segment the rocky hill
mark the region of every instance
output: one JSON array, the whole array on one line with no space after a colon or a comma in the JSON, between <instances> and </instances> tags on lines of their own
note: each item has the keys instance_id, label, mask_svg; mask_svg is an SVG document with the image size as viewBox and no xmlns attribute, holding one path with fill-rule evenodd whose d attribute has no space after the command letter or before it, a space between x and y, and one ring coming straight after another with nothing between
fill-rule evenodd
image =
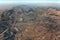
<instances>
[{"instance_id":1,"label":"rocky hill","mask_svg":"<svg viewBox=\"0 0 60 40\"><path fill-rule=\"evenodd\" d=\"M0 30L1 34L6 28L8 28L10 33L9 32L10 35L8 36L13 35L14 35L14 31L16 31L15 38L15 40L17 40L18 37L18 40L60 40L60 10L57 9L59 8L49 7L44 6L46 7L42 6L44 7L41 6L37 6L35 8L35 6L21 5L19 6L17 6L7 10L5 10L1 12L0 13L1 13L0 16L0 28L1 32ZM4 30L4 28L5 28L5 29Z\"/></svg>"}]
</instances>

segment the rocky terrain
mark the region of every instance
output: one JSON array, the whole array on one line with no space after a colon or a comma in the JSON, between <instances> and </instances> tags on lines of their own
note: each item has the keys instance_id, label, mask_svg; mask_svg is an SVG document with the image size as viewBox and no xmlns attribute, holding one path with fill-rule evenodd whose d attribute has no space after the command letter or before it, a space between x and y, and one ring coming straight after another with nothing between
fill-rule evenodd
<instances>
[{"instance_id":1,"label":"rocky terrain","mask_svg":"<svg viewBox=\"0 0 60 40\"><path fill-rule=\"evenodd\" d=\"M0 11L0 34L3 33L6 29L10 29L7 31L6 32L8 32L8 35L3 37L5 39L6 38L6 40L13 40L13 39L10 38L10 39L8 39L10 36L14 35L15 37L14 37L14 40L60 40L60 10L57 7L49 7L49 6L46 7L46 6L36 6L34 5L33 7L32 5L29 6L29 5L20 5L20 6L13 7L11 9L7 9L8 10ZM5 35L7 35L4 33ZM5 37L8 37L8 38ZM15 34L15 35L14 35Z\"/></svg>"}]
</instances>

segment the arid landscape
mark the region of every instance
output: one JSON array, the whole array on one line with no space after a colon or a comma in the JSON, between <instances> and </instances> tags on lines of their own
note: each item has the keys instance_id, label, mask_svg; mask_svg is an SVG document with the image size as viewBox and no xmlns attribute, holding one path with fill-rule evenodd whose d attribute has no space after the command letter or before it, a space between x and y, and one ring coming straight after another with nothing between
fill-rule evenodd
<instances>
[{"instance_id":1,"label":"arid landscape","mask_svg":"<svg viewBox=\"0 0 60 40\"><path fill-rule=\"evenodd\" d=\"M0 10L0 40L60 40L60 7L55 6L57 5L53 6L53 5L48 6L44 6L40 5L42 6L38 5L37 6L35 5L29 4L31 5L18 5L17 7L17 5L11 8L7 8L6 6L6 9L2 10Z\"/></svg>"}]
</instances>

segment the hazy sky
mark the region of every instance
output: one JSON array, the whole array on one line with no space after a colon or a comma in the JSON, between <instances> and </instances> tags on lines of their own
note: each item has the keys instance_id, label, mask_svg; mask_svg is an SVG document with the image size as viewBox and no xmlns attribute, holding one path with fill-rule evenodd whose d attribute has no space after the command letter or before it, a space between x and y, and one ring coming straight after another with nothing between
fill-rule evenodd
<instances>
[{"instance_id":1,"label":"hazy sky","mask_svg":"<svg viewBox=\"0 0 60 40\"><path fill-rule=\"evenodd\" d=\"M3 3L8 2L17 2L15 1L22 2L55 2L53 3L58 2L60 3L60 0L0 0L0 3L5 2Z\"/></svg>"},{"instance_id":2,"label":"hazy sky","mask_svg":"<svg viewBox=\"0 0 60 40\"><path fill-rule=\"evenodd\" d=\"M60 1L60 0L0 0L1 1Z\"/></svg>"},{"instance_id":3,"label":"hazy sky","mask_svg":"<svg viewBox=\"0 0 60 40\"><path fill-rule=\"evenodd\" d=\"M60 0L0 0L0 4L11 4L18 3L22 4L33 3L60 3Z\"/></svg>"},{"instance_id":4,"label":"hazy sky","mask_svg":"<svg viewBox=\"0 0 60 40\"><path fill-rule=\"evenodd\" d=\"M0 5L2 5L9 4L7 5L12 4L18 4L16 3L20 4L24 4L33 3L60 3L60 0L0 0Z\"/></svg>"},{"instance_id":5,"label":"hazy sky","mask_svg":"<svg viewBox=\"0 0 60 40\"><path fill-rule=\"evenodd\" d=\"M28 4L28 3L44 3L44 4L41 5L47 5L48 3L60 3L60 0L0 0L0 8L3 8L8 6L9 7L15 5L18 3L18 4ZM46 3L46 4L45 3ZM7 4L7 5L6 5Z\"/></svg>"}]
</instances>

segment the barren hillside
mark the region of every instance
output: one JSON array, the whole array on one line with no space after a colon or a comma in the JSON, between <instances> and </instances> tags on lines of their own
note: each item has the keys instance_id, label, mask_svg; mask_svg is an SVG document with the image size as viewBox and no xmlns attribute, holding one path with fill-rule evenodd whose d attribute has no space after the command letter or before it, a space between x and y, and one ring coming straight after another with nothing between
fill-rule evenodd
<instances>
[{"instance_id":1,"label":"barren hillside","mask_svg":"<svg viewBox=\"0 0 60 40\"><path fill-rule=\"evenodd\" d=\"M4 34L3 39L6 40L60 40L60 10L56 9L58 8L49 7L35 6L37 7L33 6L22 5L18 6L17 6L7 10L1 11L0 12L0 33L2 36L1 32L2 33L7 29L8 29Z\"/></svg>"}]
</instances>

